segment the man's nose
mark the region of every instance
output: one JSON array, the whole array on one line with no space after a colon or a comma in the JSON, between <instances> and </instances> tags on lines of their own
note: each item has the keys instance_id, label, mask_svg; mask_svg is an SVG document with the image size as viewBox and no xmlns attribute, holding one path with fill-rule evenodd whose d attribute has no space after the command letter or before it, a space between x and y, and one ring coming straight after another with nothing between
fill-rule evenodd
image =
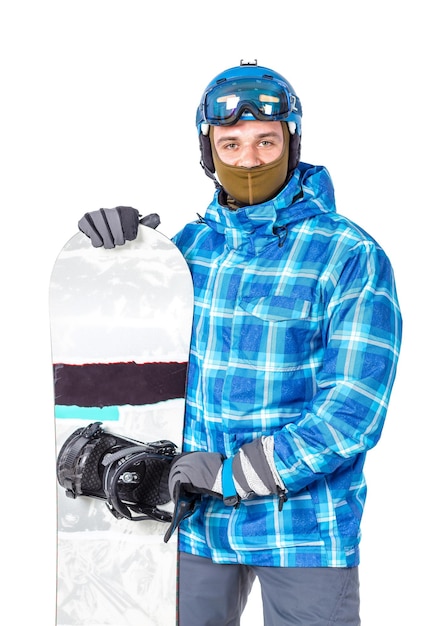
<instances>
[{"instance_id":1,"label":"man's nose","mask_svg":"<svg viewBox=\"0 0 446 626\"><path fill-rule=\"evenodd\" d=\"M262 164L262 162L257 151L255 147L249 146L245 146L241 151L237 165L241 167L251 168Z\"/></svg>"}]
</instances>

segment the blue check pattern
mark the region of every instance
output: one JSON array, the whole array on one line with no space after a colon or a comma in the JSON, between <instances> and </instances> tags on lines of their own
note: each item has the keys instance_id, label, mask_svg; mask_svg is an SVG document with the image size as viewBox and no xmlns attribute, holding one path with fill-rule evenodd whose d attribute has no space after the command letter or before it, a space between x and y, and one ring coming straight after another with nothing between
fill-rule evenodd
<instances>
[{"instance_id":1,"label":"blue check pattern","mask_svg":"<svg viewBox=\"0 0 446 626\"><path fill-rule=\"evenodd\" d=\"M367 491L363 471L367 451L376 445L381 435L397 367L401 336L401 318L391 264L380 245L361 228L336 212L332 182L326 168L302 163L284 190L274 200L233 211L220 205L217 192L203 219L187 225L174 239L190 266L195 290L195 311L188 377L184 451L207 450L230 456L258 436L273 437L275 466L287 490L288 499L280 512L276 495L243 501L238 508L227 507L218 498L204 497L197 512L181 525L180 549L224 563L293 567L345 567L359 564L360 525Z\"/></svg>"}]
</instances>

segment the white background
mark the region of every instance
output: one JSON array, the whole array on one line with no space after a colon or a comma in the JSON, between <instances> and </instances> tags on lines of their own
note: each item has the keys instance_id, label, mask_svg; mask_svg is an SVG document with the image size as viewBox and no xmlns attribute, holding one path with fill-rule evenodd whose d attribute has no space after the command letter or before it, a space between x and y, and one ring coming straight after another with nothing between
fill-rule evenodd
<instances>
[{"instance_id":1,"label":"white background","mask_svg":"<svg viewBox=\"0 0 446 626\"><path fill-rule=\"evenodd\" d=\"M53 625L55 597L55 483L51 363L47 297L52 263L63 244L77 229L77 221L86 211L123 204L136 206L142 214L157 211L163 220L159 230L170 236L208 206L214 188L200 168L194 113L202 91L213 76L243 59L253 59L284 74L296 88L303 105L302 160L327 166L334 180L338 209L369 231L384 246L394 265L405 324L402 356L383 438L366 463L369 494L363 525L361 578L363 626L442 623L444 616L444 454L445 442L443 285L444 254L443 243L445 123L444 74L445 45L440 2L349 1L215 2L157 2L132 0L16 1L0 5L0 136L2 423L1 523L2 607L11 624ZM243 623L261 623L260 601L257 591L252 597Z\"/></svg>"}]
</instances>

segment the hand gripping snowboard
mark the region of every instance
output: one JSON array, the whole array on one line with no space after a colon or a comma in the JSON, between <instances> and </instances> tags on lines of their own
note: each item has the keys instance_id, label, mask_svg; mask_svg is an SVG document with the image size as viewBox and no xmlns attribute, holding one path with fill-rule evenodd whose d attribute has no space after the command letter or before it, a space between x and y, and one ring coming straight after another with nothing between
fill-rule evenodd
<instances>
[{"instance_id":1,"label":"hand gripping snowboard","mask_svg":"<svg viewBox=\"0 0 446 626\"><path fill-rule=\"evenodd\" d=\"M176 622L177 533L166 543L164 539L173 507L168 497L153 499L150 485L154 472L159 474L159 458L168 462L181 448L183 426L185 383L193 309L193 293L190 273L183 256L169 239L151 228L140 226L136 240L110 250L94 247L85 235L78 233L68 241L56 260L50 282L50 319L55 401L55 418L58 492L57 626L173 626Z\"/></svg>"}]
</instances>

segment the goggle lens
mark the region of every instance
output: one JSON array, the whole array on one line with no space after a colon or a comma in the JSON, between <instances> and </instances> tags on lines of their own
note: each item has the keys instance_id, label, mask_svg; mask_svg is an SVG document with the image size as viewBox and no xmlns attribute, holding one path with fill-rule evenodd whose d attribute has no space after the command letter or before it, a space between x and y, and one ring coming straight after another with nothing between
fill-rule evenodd
<instances>
[{"instance_id":1,"label":"goggle lens","mask_svg":"<svg viewBox=\"0 0 446 626\"><path fill-rule=\"evenodd\" d=\"M279 120L287 116L291 111L294 105L286 89L271 81L259 79L241 79L226 82L213 88L206 94L204 102L204 115L206 123L215 124L230 124L236 121L247 108L257 120Z\"/></svg>"}]
</instances>

